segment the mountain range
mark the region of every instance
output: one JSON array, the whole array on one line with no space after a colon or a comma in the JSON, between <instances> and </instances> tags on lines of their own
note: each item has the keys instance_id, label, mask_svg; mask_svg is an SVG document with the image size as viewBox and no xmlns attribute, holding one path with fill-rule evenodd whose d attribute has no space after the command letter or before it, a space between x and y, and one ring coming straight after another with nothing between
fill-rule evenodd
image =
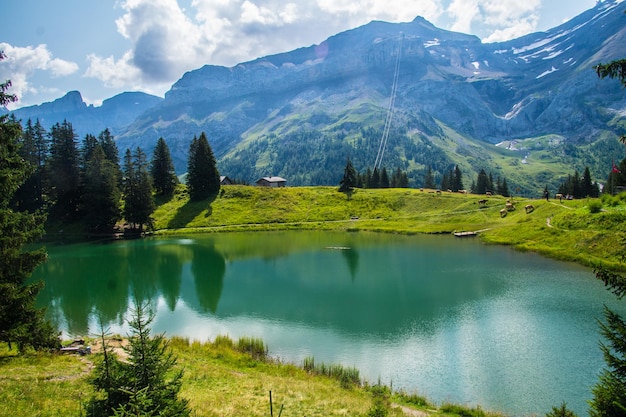
<instances>
[{"instance_id":1,"label":"mountain range","mask_svg":"<svg viewBox=\"0 0 626 417\"><path fill-rule=\"evenodd\" d=\"M330 37L321 43L227 67L207 65L184 74L162 98L140 93L123 93L105 101L100 107L87 106L77 91L55 101L13 111L20 120L39 119L46 128L64 120L70 121L79 137L109 128L116 138L119 150L140 147L150 155L159 136L166 139L178 174L186 172L188 147L193 137L205 131L217 160L220 174L249 183L269 174L286 178L289 185L337 185L348 157L359 172L377 167L408 172L411 186L420 186L429 167L438 179L455 166L460 166L467 189L481 168L496 178L505 178L514 193L538 196L546 185L553 189L569 175L589 167L594 179L602 183L610 171L611 161L626 158L626 151L616 138L626 132L626 95L617 80L599 80L592 66L626 57L626 15L621 0L606 0L558 27L504 42L484 43L475 36L439 29L421 17L405 23L374 22Z\"/></svg>"}]
</instances>

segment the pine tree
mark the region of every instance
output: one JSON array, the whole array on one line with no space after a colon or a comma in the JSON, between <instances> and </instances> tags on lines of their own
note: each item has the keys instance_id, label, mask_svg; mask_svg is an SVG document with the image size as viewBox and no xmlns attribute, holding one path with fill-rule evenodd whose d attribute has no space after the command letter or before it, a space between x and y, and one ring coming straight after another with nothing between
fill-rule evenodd
<instances>
[{"instance_id":1,"label":"pine tree","mask_svg":"<svg viewBox=\"0 0 626 417\"><path fill-rule=\"evenodd\" d=\"M390 186L390 182L387 170L386 171L386 167L383 167L381 171L380 180L380 188L389 188Z\"/></svg>"},{"instance_id":2,"label":"pine tree","mask_svg":"<svg viewBox=\"0 0 626 417\"><path fill-rule=\"evenodd\" d=\"M579 172L576 170L572 179L571 186L571 190L570 194L575 198L581 198L582 196L581 184L581 180Z\"/></svg>"},{"instance_id":3,"label":"pine tree","mask_svg":"<svg viewBox=\"0 0 626 417\"><path fill-rule=\"evenodd\" d=\"M87 134L83 140L82 146L80 151L81 159L81 168L84 170L88 161L92 158L95 149L99 144L97 138L91 134Z\"/></svg>"},{"instance_id":4,"label":"pine tree","mask_svg":"<svg viewBox=\"0 0 626 417\"><path fill-rule=\"evenodd\" d=\"M408 177L406 173L401 171L402 170L398 167L394 172L392 176L390 186L393 188L408 188Z\"/></svg>"},{"instance_id":5,"label":"pine tree","mask_svg":"<svg viewBox=\"0 0 626 417\"><path fill-rule=\"evenodd\" d=\"M462 173L460 169L457 164L454 169L453 173L451 173L450 178L452 178L452 188L451 186L452 191L456 192L460 190L464 189L464 187L462 179Z\"/></svg>"},{"instance_id":6,"label":"pine tree","mask_svg":"<svg viewBox=\"0 0 626 417\"><path fill-rule=\"evenodd\" d=\"M424 178L424 188L430 189L434 189L436 187L432 169L429 165L428 167Z\"/></svg>"},{"instance_id":7,"label":"pine tree","mask_svg":"<svg viewBox=\"0 0 626 417\"><path fill-rule=\"evenodd\" d=\"M123 211L123 217L141 234L144 225L149 225L151 221L151 216L155 209L155 205L152 193L152 186L148 170L148 166L145 154L137 147L133 155L128 148L124 158L123 187L124 206Z\"/></svg>"},{"instance_id":8,"label":"pine tree","mask_svg":"<svg viewBox=\"0 0 626 417\"><path fill-rule=\"evenodd\" d=\"M103 150L107 160L111 161L115 166L119 166L120 162L118 149L113 136L111 134L108 128L107 128L98 135L98 142Z\"/></svg>"},{"instance_id":9,"label":"pine tree","mask_svg":"<svg viewBox=\"0 0 626 417\"><path fill-rule=\"evenodd\" d=\"M363 180L363 187L366 188L373 188L371 187L372 179L372 172L370 168L367 168L366 172L364 173Z\"/></svg>"},{"instance_id":10,"label":"pine tree","mask_svg":"<svg viewBox=\"0 0 626 417\"><path fill-rule=\"evenodd\" d=\"M592 417L621 417L626 416L626 322L616 313L605 307L605 317L606 323L601 323L601 332L609 344L602 343L601 347L607 367L601 374L598 382L592 390L593 397L589 414ZM622 290L626 288L622 277Z\"/></svg>"},{"instance_id":11,"label":"pine tree","mask_svg":"<svg viewBox=\"0 0 626 417\"><path fill-rule=\"evenodd\" d=\"M49 161L47 165L48 194L49 194L55 207L54 214L61 218L77 219L81 193L80 188L80 179L79 154L77 144L77 139L71 123L65 121L61 124L57 123L52 126L50 135L51 139Z\"/></svg>"},{"instance_id":12,"label":"pine tree","mask_svg":"<svg viewBox=\"0 0 626 417\"><path fill-rule=\"evenodd\" d=\"M399 178L399 180L397 186L399 188L408 188L409 186L409 181L408 176L406 172L402 172Z\"/></svg>"},{"instance_id":13,"label":"pine tree","mask_svg":"<svg viewBox=\"0 0 626 417\"><path fill-rule=\"evenodd\" d=\"M19 141L20 143L19 154L35 168L32 173L17 190L13 198L12 206L18 210L22 211L27 210L33 212L41 208L44 204L43 189L43 160L46 150L46 142L43 129L38 121L34 126L29 118Z\"/></svg>"},{"instance_id":14,"label":"pine tree","mask_svg":"<svg viewBox=\"0 0 626 417\"><path fill-rule=\"evenodd\" d=\"M95 147L91 153L91 157L86 163L84 174L84 182L83 207L85 214L84 220L89 231L99 233L107 233L112 232L114 227L120 216L119 202L120 198L120 191L118 185L118 173L119 168L106 158L105 154L100 144L96 143Z\"/></svg>"},{"instance_id":15,"label":"pine tree","mask_svg":"<svg viewBox=\"0 0 626 417\"><path fill-rule=\"evenodd\" d=\"M220 188L220 180L214 155L204 132L202 132L199 138L194 137L190 145L188 161L187 184L190 200L197 201L206 199L217 196Z\"/></svg>"},{"instance_id":16,"label":"pine tree","mask_svg":"<svg viewBox=\"0 0 626 417\"><path fill-rule=\"evenodd\" d=\"M350 199L352 193L357 184L357 175L355 170L350 159L348 157L344 171L344 175L340 182L339 187L339 192L347 193L348 199Z\"/></svg>"},{"instance_id":17,"label":"pine tree","mask_svg":"<svg viewBox=\"0 0 626 417\"><path fill-rule=\"evenodd\" d=\"M597 189L595 188L591 178L589 167L587 166L584 171L581 181L581 185L582 197L598 197L598 194L596 193Z\"/></svg>"},{"instance_id":18,"label":"pine tree","mask_svg":"<svg viewBox=\"0 0 626 417\"><path fill-rule=\"evenodd\" d=\"M187 400L178 397L182 382L183 371L176 369L176 360L164 335L151 336L151 326L154 316L144 304L137 302L129 325L131 330L128 347L124 348L127 358L127 362L122 362L108 349L104 350L103 360L99 362L92 377L92 385L103 394L91 399L85 408L89 417L109 416L114 412L119 416L142 416L185 417L191 415ZM101 339L105 342L103 330Z\"/></svg>"},{"instance_id":19,"label":"pine tree","mask_svg":"<svg viewBox=\"0 0 626 417\"><path fill-rule=\"evenodd\" d=\"M380 173L377 167L375 167L372 173L372 175L370 179L369 186L368 188L380 188Z\"/></svg>"},{"instance_id":20,"label":"pine tree","mask_svg":"<svg viewBox=\"0 0 626 417\"><path fill-rule=\"evenodd\" d=\"M444 172L442 176L442 177L440 185L440 189L443 191L450 189L450 182L448 174Z\"/></svg>"},{"instance_id":21,"label":"pine tree","mask_svg":"<svg viewBox=\"0 0 626 417\"><path fill-rule=\"evenodd\" d=\"M178 182L171 156L169 149L164 139L160 137L157 142L153 155L151 166L151 173L154 189L157 195L164 196L170 196L173 194Z\"/></svg>"},{"instance_id":22,"label":"pine tree","mask_svg":"<svg viewBox=\"0 0 626 417\"><path fill-rule=\"evenodd\" d=\"M46 259L46 252L42 249L27 251L23 247L34 242L43 234L43 224L45 219L44 215L17 211L10 208L10 202L14 194L22 183L34 169L19 153L19 138L21 134L21 127L18 121L3 114L0 118L0 300L0 341L8 342L10 350L15 342L21 352L28 347L39 349L54 348L60 344L54 328L45 318L44 310L36 308L35 303L36 297L43 286L43 282L27 283L34 269ZM12 85L8 81L0 84L0 107L16 101L16 97L5 92ZM4 59L4 55L0 50L0 60Z\"/></svg>"},{"instance_id":23,"label":"pine tree","mask_svg":"<svg viewBox=\"0 0 626 417\"><path fill-rule=\"evenodd\" d=\"M489 189L489 179L484 169L480 169L475 186L475 189L472 191L478 194L485 194Z\"/></svg>"},{"instance_id":24,"label":"pine tree","mask_svg":"<svg viewBox=\"0 0 626 417\"><path fill-rule=\"evenodd\" d=\"M499 177L498 179L497 184L497 193L505 197L509 197L510 195L507 182L505 177L501 182Z\"/></svg>"}]
</instances>

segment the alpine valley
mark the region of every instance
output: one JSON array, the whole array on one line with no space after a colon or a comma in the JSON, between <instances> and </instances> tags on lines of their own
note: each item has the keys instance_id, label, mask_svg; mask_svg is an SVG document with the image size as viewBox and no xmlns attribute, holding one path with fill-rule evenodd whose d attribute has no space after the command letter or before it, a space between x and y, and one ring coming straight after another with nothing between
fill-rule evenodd
<instances>
[{"instance_id":1,"label":"alpine valley","mask_svg":"<svg viewBox=\"0 0 626 417\"><path fill-rule=\"evenodd\" d=\"M184 74L162 98L139 93L124 93L105 101L100 107L87 106L77 91L55 101L13 111L21 121L38 119L47 130L56 122L69 121L80 138L109 128L115 137L121 154L128 148L140 147L150 156L158 138L163 137L169 146L178 175L185 172L190 141L204 131L217 158L219 173L248 183L263 176L276 175L287 179L288 185L338 185L348 157L359 172L374 168L377 161L390 172L399 168L408 174L411 186L420 187L430 166L437 182L444 173L459 165L467 189L481 168L496 178L505 178L512 193L538 197L546 185L553 190L570 175L589 167L594 181L604 182L613 162L626 158L626 149L617 138L626 132L626 94L617 80L599 79L593 65L626 57L626 7L621 0L605 0L559 27L500 43L482 43L478 37L439 29L420 17L404 24L376 21L331 37L318 44L228 67L208 65Z\"/></svg>"}]
</instances>

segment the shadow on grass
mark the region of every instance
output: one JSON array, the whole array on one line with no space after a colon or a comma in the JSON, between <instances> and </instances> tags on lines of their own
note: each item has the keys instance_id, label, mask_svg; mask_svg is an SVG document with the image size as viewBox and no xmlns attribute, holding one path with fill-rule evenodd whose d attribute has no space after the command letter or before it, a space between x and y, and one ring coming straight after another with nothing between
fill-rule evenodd
<instances>
[{"instance_id":1,"label":"shadow on grass","mask_svg":"<svg viewBox=\"0 0 626 417\"><path fill-rule=\"evenodd\" d=\"M204 210L207 209L207 217L212 214L212 209L211 204L217 197L217 195L212 195L206 199L197 201L188 201L177 211L175 216L170 221L167 226L167 228L172 229L184 228Z\"/></svg>"}]
</instances>

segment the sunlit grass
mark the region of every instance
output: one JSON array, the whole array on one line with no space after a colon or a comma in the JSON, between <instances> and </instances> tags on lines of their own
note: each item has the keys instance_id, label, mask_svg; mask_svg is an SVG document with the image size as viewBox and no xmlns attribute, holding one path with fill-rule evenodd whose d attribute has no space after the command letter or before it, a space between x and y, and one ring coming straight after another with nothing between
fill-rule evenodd
<instances>
[{"instance_id":1,"label":"sunlit grass","mask_svg":"<svg viewBox=\"0 0 626 417\"><path fill-rule=\"evenodd\" d=\"M227 336L218 336L214 341L200 342L178 337L169 340L179 368L183 368L184 374L180 395L188 400L194 417L270 416L270 390L274 415L283 407L283 415L318 417L329 416L366 416L372 404L372 396L368 387L355 383L359 378L358 370L337 365L316 365L308 370L294 364L284 363L270 355L256 359L245 351L251 347L266 349L264 343L258 339L232 340ZM20 357L4 345L0 345L0 415L18 417L83 416L85 402L94 392L88 380L96 355L85 356L31 353ZM401 391L392 394L389 416L403 416L418 411L436 416L455 416L476 415L472 409L448 405L441 409L418 394ZM309 357L309 364L314 365L314 359ZM498 415L486 413L480 415Z\"/></svg>"},{"instance_id":2,"label":"sunlit grass","mask_svg":"<svg viewBox=\"0 0 626 417\"><path fill-rule=\"evenodd\" d=\"M14 351L9 351L6 345L2 344L0 348L0 416L78 416L83 403L91 389L86 380L90 368L90 364L73 355L64 355L31 352L23 355L17 356Z\"/></svg>"},{"instance_id":3,"label":"sunlit grass","mask_svg":"<svg viewBox=\"0 0 626 417\"><path fill-rule=\"evenodd\" d=\"M507 199L500 196L484 196L413 189L357 189L349 199L335 187L301 187L269 188L237 185L222 187L220 194L214 200L190 203L182 185L172 200L160 205L154 215L156 233L198 233L240 231L304 230L365 231L409 234L422 233L451 233L459 231L478 231L481 240L487 243L511 245L522 250L532 251L558 259L573 261L589 266L601 265L614 269L621 269L622 236L626 229L626 205L620 196L605 196L601 199L554 200L510 198L516 208L502 217L500 213ZM529 203L535 207L528 215L523 207ZM477 202L484 198L488 201L483 206Z\"/></svg>"}]
</instances>

